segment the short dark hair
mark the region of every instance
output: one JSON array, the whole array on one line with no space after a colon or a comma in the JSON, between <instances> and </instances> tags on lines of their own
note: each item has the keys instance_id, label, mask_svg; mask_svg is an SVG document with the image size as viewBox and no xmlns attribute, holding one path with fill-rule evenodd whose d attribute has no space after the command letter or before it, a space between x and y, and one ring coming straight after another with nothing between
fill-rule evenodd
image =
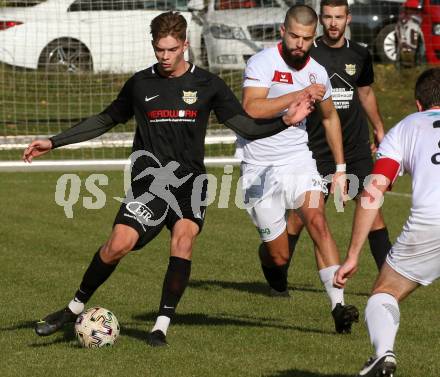
<instances>
[{"instance_id":1,"label":"short dark hair","mask_svg":"<svg viewBox=\"0 0 440 377\"><path fill-rule=\"evenodd\" d=\"M157 41L158 39L166 37L171 36L179 40L186 41L187 24L186 19L178 12L168 11L161 14L157 16L152 20L150 25L151 33L153 41Z\"/></svg>"},{"instance_id":2,"label":"short dark hair","mask_svg":"<svg viewBox=\"0 0 440 377\"><path fill-rule=\"evenodd\" d=\"M330 6L334 7L341 6L345 6L346 8L346 12L347 14L350 13L350 8L347 0L321 0L320 5L320 14L324 13L323 12L323 7L326 6Z\"/></svg>"},{"instance_id":3,"label":"short dark hair","mask_svg":"<svg viewBox=\"0 0 440 377\"><path fill-rule=\"evenodd\" d=\"M435 106L440 106L440 67L437 67L426 70L418 77L415 88L415 98L419 101L422 106L423 110L427 110Z\"/></svg>"},{"instance_id":4,"label":"short dark hair","mask_svg":"<svg viewBox=\"0 0 440 377\"><path fill-rule=\"evenodd\" d=\"M293 19L299 23L306 26L315 24L316 25L318 21L317 15L313 8L306 5L298 4L290 7L286 14L284 22L284 26L287 27L290 19L294 18Z\"/></svg>"}]
</instances>

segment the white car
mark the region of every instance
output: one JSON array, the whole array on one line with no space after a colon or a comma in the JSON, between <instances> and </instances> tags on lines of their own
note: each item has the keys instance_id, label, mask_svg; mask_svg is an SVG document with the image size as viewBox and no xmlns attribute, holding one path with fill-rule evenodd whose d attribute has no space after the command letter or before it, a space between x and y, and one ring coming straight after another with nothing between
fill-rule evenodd
<instances>
[{"instance_id":1,"label":"white car","mask_svg":"<svg viewBox=\"0 0 440 377\"><path fill-rule=\"evenodd\" d=\"M203 0L190 0L188 7L193 11L205 11L203 16L204 22L203 34L201 41L201 55L205 65L212 71L219 71L223 69L243 69L249 57L265 47L273 46L280 37L279 29L284 19L288 6L281 0L209 0L206 7Z\"/></svg>"},{"instance_id":2,"label":"white car","mask_svg":"<svg viewBox=\"0 0 440 377\"><path fill-rule=\"evenodd\" d=\"M153 1L129 0L120 1L104 0L46 0L39 4L29 7L0 8L0 61L11 65L34 69L38 68L71 71L82 71L128 73L140 70L155 62L149 30L151 20L163 11L175 9L181 12L189 23L189 40L195 35L193 46L198 49L197 43L200 39L201 27L191 21L192 15L187 9L187 0L157 0Z\"/></svg>"}]
</instances>

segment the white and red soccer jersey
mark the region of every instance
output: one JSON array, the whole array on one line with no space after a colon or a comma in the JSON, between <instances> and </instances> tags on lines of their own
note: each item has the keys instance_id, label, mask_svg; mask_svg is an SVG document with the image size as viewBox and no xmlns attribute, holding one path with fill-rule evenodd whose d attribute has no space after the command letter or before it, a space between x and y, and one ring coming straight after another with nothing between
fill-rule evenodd
<instances>
[{"instance_id":1,"label":"white and red soccer jersey","mask_svg":"<svg viewBox=\"0 0 440 377\"><path fill-rule=\"evenodd\" d=\"M288 93L301 90L314 83L325 85L326 89L324 100L331 96L331 84L325 68L310 57L303 69L297 70L286 64L281 55L281 43L274 47L266 49L256 54L249 60L245 71L243 87L260 87L269 88L268 98L275 98ZM306 129L306 120L304 119L299 126L291 127L273 136L262 139L251 141L238 137L237 146L238 150L236 155L245 162L257 165L269 166L274 165L278 166L313 158L308 146L308 137Z\"/></svg>"},{"instance_id":2,"label":"white and red soccer jersey","mask_svg":"<svg viewBox=\"0 0 440 377\"><path fill-rule=\"evenodd\" d=\"M400 165L400 173L406 172L412 176L412 202L411 213L407 225L415 224L422 225L440 226L440 109L435 109L413 114L405 118L389 131L381 143L378 152L376 166L381 163L381 159L392 159ZM378 174L379 170L375 167L374 172ZM398 173L396 168L394 174Z\"/></svg>"}]
</instances>

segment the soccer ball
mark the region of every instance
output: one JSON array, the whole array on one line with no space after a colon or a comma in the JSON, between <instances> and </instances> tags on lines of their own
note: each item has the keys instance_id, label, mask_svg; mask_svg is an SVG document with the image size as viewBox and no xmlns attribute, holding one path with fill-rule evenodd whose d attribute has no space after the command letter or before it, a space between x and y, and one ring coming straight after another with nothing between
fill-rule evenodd
<instances>
[{"instance_id":1,"label":"soccer ball","mask_svg":"<svg viewBox=\"0 0 440 377\"><path fill-rule=\"evenodd\" d=\"M107 309L100 307L93 307L82 313L78 316L75 325L75 332L78 340L81 346L87 348L95 348L113 345L120 332L120 329L118 321L115 315Z\"/></svg>"}]
</instances>

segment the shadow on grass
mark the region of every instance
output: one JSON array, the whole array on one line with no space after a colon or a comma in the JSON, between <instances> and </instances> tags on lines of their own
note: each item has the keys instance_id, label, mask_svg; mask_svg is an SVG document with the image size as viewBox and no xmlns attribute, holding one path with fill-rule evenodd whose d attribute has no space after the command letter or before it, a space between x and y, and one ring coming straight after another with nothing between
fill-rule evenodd
<instances>
[{"instance_id":1,"label":"shadow on grass","mask_svg":"<svg viewBox=\"0 0 440 377\"><path fill-rule=\"evenodd\" d=\"M176 314L173 323L174 326L178 325L189 326L234 326L245 327L268 328L297 331L305 333L326 334L334 335L334 331L328 331L315 328L309 328L282 324L279 320L271 318L246 316L233 316L221 313L216 316L199 313L189 313L187 314ZM150 312L143 314L134 316L133 319L144 322L146 321L153 322L156 320L157 312Z\"/></svg>"},{"instance_id":2,"label":"shadow on grass","mask_svg":"<svg viewBox=\"0 0 440 377\"><path fill-rule=\"evenodd\" d=\"M41 337L35 334L36 341L29 344L30 347L37 348L45 347L50 346L57 344L65 344L73 342L77 338L75 337L74 324L72 323L64 326L56 335L45 337ZM80 348L80 345L78 343L74 343L76 347Z\"/></svg>"},{"instance_id":3,"label":"shadow on grass","mask_svg":"<svg viewBox=\"0 0 440 377\"><path fill-rule=\"evenodd\" d=\"M338 373L334 374L328 374L313 372L302 370L292 369L288 369L290 370L278 371L273 374L267 375L262 376L265 377L352 377L355 375L353 374L342 374Z\"/></svg>"},{"instance_id":4,"label":"shadow on grass","mask_svg":"<svg viewBox=\"0 0 440 377\"><path fill-rule=\"evenodd\" d=\"M189 286L196 289L200 289L209 290L214 288L229 289L260 295L268 297L269 290L266 282L259 281L249 282L221 281L219 280L190 280ZM326 293L325 289L302 285L289 285L289 290L324 294ZM346 291L345 294L349 295L365 297L369 297L369 293L359 292L354 292Z\"/></svg>"},{"instance_id":5,"label":"shadow on grass","mask_svg":"<svg viewBox=\"0 0 440 377\"><path fill-rule=\"evenodd\" d=\"M31 330L34 338L45 342L38 342L30 344L31 347L39 347L46 346L58 343L65 343L70 342L75 339L74 324L72 323L66 325L58 332L54 336L42 337L37 335L34 330L35 325L37 321L22 321L12 325L0 327L0 332L14 331L21 330ZM59 336L62 334L62 337Z\"/></svg>"},{"instance_id":6,"label":"shadow on grass","mask_svg":"<svg viewBox=\"0 0 440 377\"><path fill-rule=\"evenodd\" d=\"M33 329L34 327L36 322L34 321L23 321L16 323L16 324L4 327L0 327L0 332L7 331L14 331L24 329Z\"/></svg>"}]
</instances>

